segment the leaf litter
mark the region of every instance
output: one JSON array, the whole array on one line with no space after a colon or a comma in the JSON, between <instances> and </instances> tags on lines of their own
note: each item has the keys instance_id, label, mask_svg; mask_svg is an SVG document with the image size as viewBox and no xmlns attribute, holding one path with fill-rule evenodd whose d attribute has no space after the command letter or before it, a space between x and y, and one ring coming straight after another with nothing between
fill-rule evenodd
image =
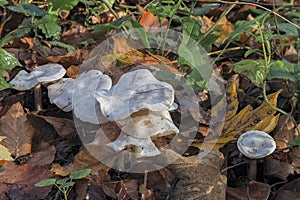
<instances>
[{"instance_id":1,"label":"leaf litter","mask_svg":"<svg viewBox=\"0 0 300 200\"><path fill-rule=\"evenodd\" d=\"M43 88L43 102L47 109L37 114L33 114L33 99L32 90L22 94L9 89L1 91L5 105L1 105L0 136L1 167L0 176L0 199L21 199L21 197L56 198L52 187L38 188L32 186L38 181L59 176L64 177L75 171L88 168L92 169L92 173L84 179L77 181L72 192L82 199L89 195L91 199L164 199L168 198L179 199L181 196L186 199L211 197L217 194L221 200L227 189L227 199L268 199L271 195L275 199L288 198L292 199L299 198L299 192L297 186L299 181L294 174L299 174L299 149L297 126L287 117L278 113L258 95L250 95L254 90L262 91L254 84L248 83L247 87L239 87L240 83L245 80L245 76L233 75L232 69L228 71L222 69L221 71L228 81L227 96L222 100L227 101L226 115L224 124L216 124L212 127L208 127L210 115L210 107L206 105L209 100L209 93L200 90L197 96L187 108L199 126L181 133L178 143L187 140L193 140L193 146L203 150L214 145L214 151L200 159L189 150L184 155L189 157L178 156L173 150L167 153L164 158L179 157L175 163L154 173L146 173L137 177L133 174L122 172L108 168L92 156L83 147L77 136L71 113L63 112L49 103L46 88ZM33 38L25 31L20 39L14 38L3 48L2 57L7 56L12 59L9 65L4 69L8 71L7 80L14 76L12 68L16 66L23 66L29 72L36 66L53 62L63 65L67 70L67 77L75 78L83 71L96 68L111 76L115 84L123 73L132 70L136 66L148 69L154 65L163 66L176 72L182 72L170 56L153 55L147 51L135 50L123 38L116 38L104 57L97 57L100 49L91 50L106 37L93 31L77 22L82 16L91 18L91 25L118 20L107 8L103 10L94 7L97 11L89 16L83 15L81 8L87 9L86 5L80 4L76 7L70 2L68 9L75 8L72 13L68 13L67 18L61 18L58 22L64 24L65 20L70 20L71 25L62 25L61 43ZM251 162L237 151L235 142L242 133L253 129L265 131L274 137L278 150L270 156L257 161L257 180L241 180L242 177L247 177ZM201 30L202 34L215 28L207 40L212 51L219 50L230 34L235 31L235 22L257 7L236 6L232 13L217 22L216 19L229 7L225 6L215 9L211 8L198 19L204 24ZM273 77L280 77L294 82L297 78L297 65L288 65L284 62L287 67L292 69L287 76L279 75L282 70L278 64L271 70L268 94L268 99L274 106L281 107L283 96L288 102L292 95L289 89L293 84L282 81L278 87ZM157 13L153 14L149 9L142 14L139 23L152 32L158 27L167 27L169 22L173 24L173 20ZM251 48L259 48L259 43L249 32L242 34L238 41ZM106 123L106 133L113 142L119 135L119 130L115 123ZM286 59L291 62L296 62L295 55L298 51L291 44L284 52ZM4 35L17 28L8 17L1 30ZM210 132L218 132L219 139L211 137L210 142L202 144L203 137L210 137ZM161 138L154 143L161 148L168 143L166 138ZM219 64L225 68L227 62L232 62L230 55L228 59L224 56ZM202 109L200 115L192 109L194 104L200 105ZM28 119L28 115L34 115L41 120L34 123ZM260 59L260 53L248 54L253 59ZM234 53L238 60L243 60L242 52ZM16 62L7 52L12 53L21 63ZM14 95L18 95L19 100L9 101ZM124 12L117 11L118 18L124 16ZM179 112L171 114L173 118L180 116ZM118 61L111 64L111 56ZM196 137L189 137L196 130ZM41 31L47 36L44 26ZM224 153L225 158L219 153L219 149ZM160 8L168 12L168 7ZM174 16L176 23L179 16ZM6 36L2 43L8 41ZM278 183L278 179L286 183ZM248 15L247 19L254 19ZM199 149L196 154L201 155ZM10 87L4 84L5 89ZM276 192L272 195L271 190Z\"/></svg>"}]
</instances>

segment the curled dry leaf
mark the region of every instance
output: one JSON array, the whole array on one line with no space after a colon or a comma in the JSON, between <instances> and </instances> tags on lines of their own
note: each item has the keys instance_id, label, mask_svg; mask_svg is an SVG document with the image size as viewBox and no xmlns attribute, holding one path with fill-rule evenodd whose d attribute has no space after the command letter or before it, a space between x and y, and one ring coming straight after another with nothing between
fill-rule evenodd
<instances>
[{"instance_id":1,"label":"curled dry leaf","mask_svg":"<svg viewBox=\"0 0 300 200\"><path fill-rule=\"evenodd\" d=\"M166 19L162 19L160 22L157 16L153 15L150 11L145 11L147 12L144 12L139 22L141 25L145 27L146 31L151 32L155 32L156 28L159 27L163 28L167 28L168 22L168 20Z\"/></svg>"},{"instance_id":2,"label":"curled dry leaf","mask_svg":"<svg viewBox=\"0 0 300 200\"><path fill-rule=\"evenodd\" d=\"M4 146L9 149L10 153L15 157L24 156L22 155L30 154L31 152L32 138L36 131L31 125L27 119L27 115L24 111L22 106L19 102L15 104L14 104L5 115L1 118L0 123L0 136L2 136L6 137L5 139L0 142L0 144Z\"/></svg>"},{"instance_id":3,"label":"curled dry leaf","mask_svg":"<svg viewBox=\"0 0 300 200\"><path fill-rule=\"evenodd\" d=\"M225 145L227 142L237 140L238 137L243 133L250 130L256 130L263 131L269 133L274 130L277 124L280 114L276 114L276 110L272 109L269 104L265 101L258 107L254 109L251 105L248 105L241 110L242 111L237 112L239 104L238 97L238 78L235 77L227 90L227 106L225 120L224 124L219 124L215 125L211 130L219 135L218 139L211 138L204 143L197 143L192 145L204 149L212 149L217 150ZM276 106L277 102L277 98L281 90L276 92L268 95L267 97L270 103ZM219 109L223 109L222 104ZM220 104L224 103L223 100ZM219 102L216 106L218 107Z\"/></svg>"}]
</instances>

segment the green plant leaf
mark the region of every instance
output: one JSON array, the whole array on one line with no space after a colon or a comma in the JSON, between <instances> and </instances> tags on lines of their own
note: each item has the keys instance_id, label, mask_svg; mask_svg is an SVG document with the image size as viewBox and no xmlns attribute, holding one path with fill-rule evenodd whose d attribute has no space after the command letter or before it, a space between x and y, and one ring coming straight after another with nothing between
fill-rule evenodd
<instances>
[{"instance_id":1,"label":"green plant leaf","mask_svg":"<svg viewBox=\"0 0 300 200\"><path fill-rule=\"evenodd\" d=\"M69 52L74 51L76 48L74 46L58 41L49 41L49 42L51 45L60 47L64 48Z\"/></svg>"},{"instance_id":2,"label":"green plant leaf","mask_svg":"<svg viewBox=\"0 0 300 200\"><path fill-rule=\"evenodd\" d=\"M0 0L0 7L3 7L8 4L8 1L4 0Z\"/></svg>"},{"instance_id":3,"label":"green plant leaf","mask_svg":"<svg viewBox=\"0 0 300 200\"><path fill-rule=\"evenodd\" d=\"M187 17L182 19L185 21L182 26L182 33L197 41L199 38L201 31L202 23L198 20L197 20L193 18Z\"/></svg>"},{"instance_id":4,"label":"green plant leaf","mask_svg":"<svg viewBox=\"0 0 300 200\"><path fill-rule=\"evenodd\" d=\"M300 64L294 64L289 62L285 60L280 60L282 61L276 61L272 62L269 71L267 78L269 80L276 78L279 79L289 80L294 82L298 80L300 80Z\"/></svg>"},{"instance_id":5,"label":"green plant leaf","mask_svg":"<svg viewBox=\"0 0 300 200\"><path fill-rule=\"evenodd\" d=\"M31 31L31 28L22 28L18 27L20 28L13 30L15 31L12 31L5 36L0 40L0 48L4 46L14 39L17 38L23 37L24 36Z\"/></svg>"},{"instance_id":6,"label":"green plant leaf","mask_svg":"<svg viewBox=\"0 0 300 200\"><path fill-rule=\"evenodd\" d=\"M63 186L71 179L68 177L57 181L56 184L60 186L60 185Z\"/></svg>"},{"instance_id":7,"label":"green plant leaf","mask_svg":"<svg viewBox=\"0 0 300 200\"><path fill-rule=\"evenodd\" d=\"M44 187L48 186L53 185L56 183L56 179L52 178L48 179L46 179L39 182L34 185L37 187Z\"/></svg>"},{"instance_id":8,"label":"green plant leaf","mask_svg":"<svg viewBox=\"0 0 300 200\"><path fill-rule=\"evenodd\" d=\"M38 26L38 28L42 30L42 31L48 39L49 38L53 37L54 39L58 39L60 37L61 31L61 27L58 23L57 20L57 16L48 14L41 18L39 22L36 23L40 24Z\"/></svg>"},{"instance_id":9,"label":"green plant leaf","mask_svg":"<svg viewBox=\"0 0 300 200\"><path fill-rule=\"evenodd\" d=\"M245 76L251 80L252 82L253 83L258 86L258 85L262 84L265 78L266 72L266 68L264 65L264 61L260 60L256 61L257 60L250 60L246 59L238 62L234 64L234 71Z\"/></svg>"},{"instance_id":10,"label":"green plant leaf","mask_svg":"<svg viewBox=\"0 0 300 200\"><path fill-rule=\"evenodd\" d=\"M105 34L113 30L121 28L124 24L132 19L133 18L129 15L126 16L122 18L120 18L115 21L104 24L95 25L93 28L94 31L97 32L104 34Z\"/></svg>"},{"instance_id":11,"label":"green plant leaf","mask_svg":"<svg viewBox=\"0 0 300 200\"><path fill-rule=\"evenodd\" d=\"M288 142L288 145L291 147L296 146L300 146L300 138L296 138L298 139L295 139L291 141Z\"/></svg>"},{"instance_id":12,"label":"green plant leaf","mask_svg":"<svg viewBox=\"0 0 300 200\"><path fill-rule=\"evenodd\" d=\"M49 13L56 15L58 15L59 11L63 10L67 10L68 11L75 7L78 3L80 1L76 0L49 0L48 3L49 1L50 10L49 8Z\"/></svg>"},{"instance_id":13,"label":"green plant leaf","mask_svg":"<svg viewBox=\"0 0 300 200\"><path fill-rule=\"evenodd\" d=\"M144 26L143 26L136 21L132 19L131 18L131 23L135 31L137 32L138 36L138 37L146 48L150 49L151 47L149 43L147 34L145 29Z\"/></svg>"},{"instance_id":14,"label":"green plant leaf","mask_svg":"<svg viewBox=\"0 0 300 200\"><path fill-rule=\"evenodd\" d=\"M72 179L80 179L84 178L88 175L90 174L91 170L92 169L85 169L77 171L76 171L72 173L71 173L69 177Z\"/></svg>"},{"instance_id":15,"label":"green plant leaf","mask_svg":"<svg viewBox=\"0 0 300 200\"><path fill-rule=\"evenodd\" d=\"M0 91L11 87L11 85L10 85L4 80L3 76L3 72L6 70L14 68L16 66L21 66L21 65L18 60L6 51L4 49L0 48Z\"/></svg>"},{"instance_id":16,"label":"green plant leaf","mask_svg":"<svg viewBox=\"0 0 300 200\"><path fill-rule=\"evenodd\" d=\"M12 11L15 12L25 14L25 15L36 16L40 17L45 15L45 12L41 9L35 5L34 4L24 3L20 3L18 4L17 4L13 6L8 6L7 8Z\"/></svg>"}]
</instances>

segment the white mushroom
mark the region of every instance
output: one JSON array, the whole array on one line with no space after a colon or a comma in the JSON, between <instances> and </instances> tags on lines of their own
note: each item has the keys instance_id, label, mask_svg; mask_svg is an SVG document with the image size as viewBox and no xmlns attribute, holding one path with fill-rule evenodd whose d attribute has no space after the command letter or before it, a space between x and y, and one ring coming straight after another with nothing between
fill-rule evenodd
<instances>
[{"instance_id":1,"label":"white mushroom","mask_svg":"<svg viewBox=\"0 0 300 200\"><path fill-rule=\"evenodd\" d=\"M268 134L262 131L255 130L251 130L242 134L239 138L237 142L237 144L239 151L247 157L256 159L265 157L269 155L274 152L276 148L276 144L273 138Z\"/></svg>"},{"instance_id":2,"label":"white mushroom","mask_svg":"<svg viewBox=\"0 0 300 200\"><path fill-rule=\"evenodd\" d=\"M121 133L115 141L111 143L107 144L107 145L111 147L116 151L118 152L123 150L130 145L133 145L141 148L141 151L140 156L143 157L150 156L154 156L160 154L160 152L157 148L152 141L150 137L146 138L137 138L127 135L122 132Z\"/></svg>"},{"instance_id":3,"label":"white mushroom","mask_svg":"<svg viewBox=\"0 0 300 200\"><path fill-rule=\"evenodd\" d=\"M48 95L51 103L55 104L60 108L67 112L73 110L76 117L85 122L89 122L94 124L98 124L99 122L103 122L104 118L100 112L100 108L98 104L95 99L94 94L97 90L106 90L111 88L112 82L109 76L105 75L99 70L90 70L90 71L82 73L75 79L64 79L57 83L48 86Z\"/></svg>"},{"instance_id":4,"label":"white mushroom","mask_svg":"<svg viewBox=\"0 0 300 200\"><path fill-rule=\"evenodd\" d=\"M34 69L29 73L24 70L21 70L9 83L13 85L13 87L11 88L21 91L32 89L32 88L40 83L47 83L59 80L60 79L65 75L66 71L61 65L57 64L47 64L45 65L39 66Z\"/></svg>"},{"instance_id":5,"label":"white mushroom","mask_svg":"<svg viewBox=\"0 0 300 200\"><path fill-rule=\"evenodd\" d=\"M173 134L177 134L179 131L177 127L173 123L170 115L168 111L164 110L159 112L155 112L148 110L140 110L124 120L118 121L116 122L119 124L122 131L120 136L113 142L107 145L111 147L117 152L122 150L129 145L133 145L140 148L141 152L140 156L154 156L160 153L160 152L156 147L152 141L150 137L153 136L163 136Z\"/></svg>"},{"instance_id":6,"label":"white mushroom","mask_svg":"<svg viewBox=\"0 0 300 200\"><path fill-rule=\"evenodd\" d=\"M148 110L140 110L124 120L118 121L117 122L120 126L121 130L126 134L133 137L140 138L148 138L153 135L162 136L173 134L175 134L179 132L178 128L174 125L170 115L168 111L167 110L159 111L161 112L156 112Z\"/></svg>"},{"instance_id":7,"label":"white mushroom","mask_svg":"<svg viewBox=\"0 0 300 200\"><path fill-rule=\"evenodd\" d=\"M139 69L134 71L129 72L121 76L117 84L113 86L111 90L107 91L102 91L96 92L95 96L100 105L101 110L103 114L108 120L112 121L116 121L123 120L127 118L133 113L138 111L142 109L147 109L153 111L158 111L167 110L171 108L173 104L174 98L174 91L173 87L169 84L164 82L158 81L152 74L149 70L143 69Z\"/></svg>"},{"instance_id":8,"label":"white mushroom","mask_svg":"<svg viewBox=\"0 0 300 200\"><path fill-rule=\"evenodd\" d=\"M47 83L59 80L65 75L66 71L63 66L62 66L58 64L48 64L40 66L39 66L34 69L29 73L24 70L21 70L9 83L13 85L13 87L12 88L17 90L22 91L28 90L34 88L34 92L35 106L38 111L42 109L42 105L41 84L43 83Z\"/></svg>"}]
</instances>

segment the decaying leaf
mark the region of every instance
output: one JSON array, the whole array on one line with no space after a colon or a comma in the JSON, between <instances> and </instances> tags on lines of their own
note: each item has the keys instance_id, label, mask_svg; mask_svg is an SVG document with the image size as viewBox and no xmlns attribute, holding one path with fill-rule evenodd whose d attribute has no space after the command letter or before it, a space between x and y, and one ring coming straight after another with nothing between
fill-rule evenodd
<instances>
[{"instance_id":1,"label":"decaying leaf","mask_svg":"<svg viewBox=\"0 0 300 200\"><path fill-rule=\"evenodd\" d=\"M150 11L146 11L142 16L139 22L141 25L145 27L146 31L150 32L155 31L156 28L159 27L166 28L167 26L168 20L166 19L162 19L160 22L157 16L153 15Z\"/></svg>"},{"instance_id":2,"label":"decaying leaf","mask_svg":"<svg viewBox=\"0 0 300 200\"><path fill-rule=\"evenodd\" d=\"M14 156L17 157L31 153L31 150L32 138L35 133L36 130L32 127L28 121L27 116L27 115L24 111L22 106L21 103L15 103L9 110L1 119L0 122L0 136L2 136L6 137L5 139L0 142L2 145L9 149L10 153Z\"/></svg>"},{"instance_id":3,"label":"decaying leaf","mask_svg":"<svg viewBox=\"0 0 300 200\"><path fill-rule=\"evenodd\" d=\"M265 101L258 107L254 109L251 105L248 105L238 112L239 103L237 94L238 92L238 78L233 76L232 82L227 91L227 106L225 120L224 124L219 124L211 129L213 132L219 134L218 138L213 138L209 139L203 143L194 144L192 145L204 149L212 149L217 150L222 147L228 142L235 140L243 133L250 130L258 130L263 131L268 133L274 130L277 124L280 114L276 114L276 110L272 109L269 104ZM267 96L269 101L272 105L276 106L277 102L277 98L281 90L278 91Z\"/></svg>"},{"instance_id":4,"label":"decaying leaf","mask_svg":"<svg viewBox=\"0 0 300 200\"><path fill-rule=\"evenodd\" d=\"M0 194L5 194L10 191L14 191L15 193L18 191L22 191L22 194L29 196L29 198L17 198L20 199L44 199L50 191L52 187L36 188L34 184L42 180L53 177L53 173L46 167L33 164L26 164L18 165L13 162L7 161L0 161L0 165L1 169L0 174ZM4 199L8 199L7 197Z\"/></svg>"}]
</instances>

